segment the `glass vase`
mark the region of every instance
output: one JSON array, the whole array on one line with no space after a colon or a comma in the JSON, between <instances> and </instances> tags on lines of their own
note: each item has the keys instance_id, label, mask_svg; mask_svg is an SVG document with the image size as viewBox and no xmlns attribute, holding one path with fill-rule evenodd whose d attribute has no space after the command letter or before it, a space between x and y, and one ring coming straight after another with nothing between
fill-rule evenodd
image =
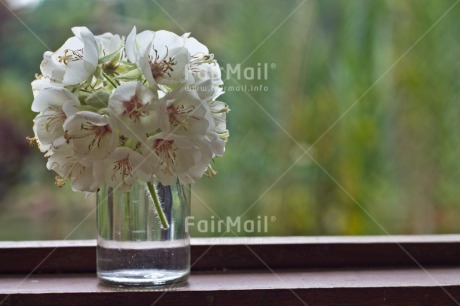
<instances>
[{"instance_id":1,"label":"glass vase","mask_svg":"<svg viewBox=\"0 0 460 306\"><path fill-rule=\"evenodd\" d=\"M125 192L105 186L97 193L97 275L102 282L123 286L157 286L183 282L187 280L190 272L190 248L188 231L185 227L185 218L190 214L190 185L180 185L164 186L160 184L153 184L168 224L167 230L163 227L153 200L146 183L138 181L133 186L132 192Z\"/></svg>"}]
</instances>

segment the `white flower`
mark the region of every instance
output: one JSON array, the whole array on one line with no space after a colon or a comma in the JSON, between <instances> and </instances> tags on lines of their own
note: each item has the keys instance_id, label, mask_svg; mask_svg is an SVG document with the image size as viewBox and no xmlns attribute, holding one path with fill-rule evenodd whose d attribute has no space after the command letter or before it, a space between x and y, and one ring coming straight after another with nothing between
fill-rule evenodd
<instances>
[{"instance_id":1,"label":"white flower","mask_svg":"<svg viewBox=\"0 0 460 306\"><path fill-rule=\"evenodd\" d=\"M119 69L121 67L119 61L127 60L122 51L124 45L122 39L119 35L115 35L111 33L104 33L104 34L96 36L95 37L99 50L99 62L102 62L101 67L103 72L107 74L113 74L117 72L120 72Z\"/></svg>"},{"instance_id":2,"label":"white flower","mask_svg":"<svg viewBox=\"0 0 460 306\"><path fill-rule=\"evenodd\" d=\"M216 60L214 60L214 55L209 53L208 48L204 45L196 40L195 38L189 37L189 33L187 33L182 36L185 40L184 46L187 48L191 56L189 75L187 83L189 85L195 85L198 89L200 97L210 100L215 98L223 93L221 87L223 84L221 77L221 70ZM202 96L205 92L207 96Z\"/></svg>"},{"instance_id":3,"label":"white flower","mask_svg":"<svg viewBox=\"0 0 460 306\"><path fill-rule=\"evenodd\" d=\"M132 138L137 141L145 141L146 135L166 126L161 123L161 118L166 118L166 111L163 106L163 111L161 112L162 108L155 92L144 86L139 82L128 82L115 89L109 99L108 107L112 118L113 125L121 131L123 135Z\"/></svg>"},{"instance_id":4,"label":"white flower","mask_svg":"<svg viewBox=\"0 0 460 306\"><path fill-rule=\"evenodd\" d=\"M72 189L75 191L96 192L102 183L102 182L96 180L93 171L93 164L91 163L81 161L74 156L72 147L66 143L54 150L52 155L49 158L47 164L47 169L55 171L61 178L72 180Z\"/></svg>"},{"instance_id":5,"label":"white flower","mask_svg":"<svg viewBox=\"0 0 460 306\"><path fill-rule=\"evenodd\" d=\"M58 87L63 87L63 85L59 83L53 82L49 77L39 76L38 75L37 79L31 82L32 91L33 91L34 98L43 90L47 88Z\"/></svg>"},{"instance_id":6,"label":"white flower","mask_svg":"<svg viewBox=\"0 0 460 306\"><path fill-rule=\"evenodd\" d=\"M213 157L216 156L223 156L225 149L226 141L222 139L222 138L219 134L211 132L206 135L206 138L208 142L209 142L213 153Z\"/></svg>"},{"instance_id":7,"label":"white flower","mask_svg":"<svg viewBox=\"0 0 460 306\"><path fill-rule=\"evenodd\" d=\"M98 47L95 39L92 33L85 27L75 27L71 29L75 36L68 39L61 48L54 52L46 51L40 67L43 75L55 82L61 83L64 85L74 85L84 81L93 74L96 69L98 62Z\"/></svg>"},{"instance_id":8,"label":"white flower","mask_svg":"<svg viewBox=\"0 0 460 306\"><path fill-rule=\"evenodd\" d=\"M128 61L134 64L137 62L137 51L139 46L138 45L136 41L136 35L137 31L135 25L129 34L126 38L125 46L125 50L126 56Z\"/></svg>"},{"instance_id":9,"label":"white flower","mask_svg":"<svg viewBox=\"0 0 460 306\"><path fill-rule=\"evenodd\" d=\"M56 52L45 52L40 68L43 74L31 83L34 96L32 110L38 113L34 121L34 135L41 151L46 153L48 169L53 170L64 180L71 180L73 190L95 192L104 184L130 192L133 182L140 180L150 182L157 181L164 185L192 183L208 170L210 175L216 174L209 164L214 157L223 155L229 134L226 124L226 115L229 110L225 103L215 100L223 93L220 67L206 46L185 34L180 36L168 31L145 31L137 34L135 27L125 40L118 35L107 33L95 36L86 27L71 28L75 36L70 38Z\"/></svg>"},{"instance_id":10,"label":"white flower","mask_svg":"<svg viewBox=\"0 0 460 306\"><path fill-rule=\"evenodd\" d=\"M187 90L186 87L181 87L166 95L162 100L166 102L167 115L170 125L170 132L175 134L196 136L197 135L205 135L208 130L213 129L214 123L209 106L206 102L201 100L195 90Z\"/></svg>"},{"instance_id":11,"label":"white flower","mask_svg":"<svg viewBox=\"0 0 460 306\"><path fill-rule=\"evenodd\" d=\"M144 157L140 154L129 148L125 147L117 147L109 158L100 163L95 163L95 174L98 179L105 182L110 186L114 188L118 188L125 191L131 190L133 183L139 179L146 181L152 181L152 169L151 164L148 164Z\"/></svg>"},{"instance_id":12,"label":"white flower","mask_svg":"<svg viewBox=\"0 0 460 306\"><path fill-rule=\"evenodd\" d=\"M32 110L39 113L34 120L34 130L35 136L38 140L42 151L47 151L57 139L64 136L64 132L63 125L66 119L78 111L77 107L80 103L75 95L65 88L50 87L40 91L35 97L32 106Z\"/></svg>"},{"instance_id":13,"label":"white flower","mask_svg":"<svg viewBox=\"0 0 460 306\"><path fill-rule=\"evenodd\" d=\"M136 35L135 27L128 37L126 43L126 51L128 59L132 62L136 63L139 69L150 84L153 85L159 84L164 85L173 85L184 82L188 74L190 58L190 54L184 46L184 38L181 37L171 32L162 30L157 32L149 31L145 31Z\"/></svg>"},{"instance_id":14,"label":"white flower","mask_svg":"<svg viewBox=\"0 0 460 306\"><path fill-rule=\"evenodd\" d=\"M214 120L215 127L214 130L217 134L227 134L228 132L226 125L226 119L227 113L229 110L228 106L223 102L219 101L210 101L209 104L211 111L212 116Z\"/></svg>"},{"instance_id":15,"label":"white flower","mask_svg":"<svg viewBox=\"0 0 460 306\"><path fill-rule=\"evenodd\" d=\"M185 39L184 45L188 50L191 55L193 61L202 59L204 57L209 55L209 51L207 47L203 44L199 42L194 38L193 37L189 37L190 33L186 33L181 36Z\"/></svg>"},{"instance_id":16,"label":"white flower","mask_svg":"<svg viewBox=\"0 0 460 306\"><path fill-rule=\"evenodd\" d=\"M115 35L111 33L103 33L105 34L95 36L96 41L98 45L100 58L111 54L120 51L123 46L123 41L119 35Z\"/></svg>"},{"instance_id":17,"label":"white flower","mask_svg":"<svg viewBox=\"0 0 460 306\"><path fill-rule=\"evenodd\" d=\"M148 148L143 155L147 155L151 163L154 167L157 180L164 185L170 185L175 184L178 180L183 184L192 183L195 179L199 178L203 175L213 156L212 149L210 143L203 138L192 138L184 136L174 135L169 135L165 133L160 133L147 139Z\"/></svg>"},{"instance_id":18,"label":"white flower","mask_svg":"<svg viewBox=\"0 0 460 306\"><path fill-rule=\"evenodd\" d=\"M102 115L89 111L80 111L67 119L64 123L65 137L72 146L76 157L80 159L95 161L93 160L102 160L110 155L115 148L117 139L116 135L113 131L107 116Z\"/></svg>"},{"instance_id":19,"label":"white flower","mask_svg":"<svg viewBox=\"0 0 460 306\"><path fill-rule=\"evenodd\" d=\"M215 99L224 93L222 88L223 84L221 77L221 73L219 65L216 63L203 63L198 65L193 66L187 84L190 88L195 89L198 93L201 99L208 101L208 102Z\"/></svg>"},{"instance_id":20,"label":"white flower","mask_svg":"<svg viewBox=\"0 0 460 306\"><path fill-rule=\"evenodd\" d=\"M41 141L38 137L39 132L38 131L38 127L36 123L34 121L33 130L35 136L35 140L39 150L43 153L47 152L51 149L52 145L50 144L46 144Z\"/></svg>"}]
</instances>

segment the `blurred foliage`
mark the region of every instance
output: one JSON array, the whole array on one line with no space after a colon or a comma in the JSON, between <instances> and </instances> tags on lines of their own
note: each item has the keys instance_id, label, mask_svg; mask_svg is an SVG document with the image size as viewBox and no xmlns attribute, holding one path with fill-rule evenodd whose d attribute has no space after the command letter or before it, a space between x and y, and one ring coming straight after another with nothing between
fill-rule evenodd
<instances>
[{"instance_id":1,"label":"blurred foliage","mask_svg":"<svg viewBox=\"0 0 460 306\"><path fill-rule=\"evenodd\" d=\"M231 106L228 123L231 134L225 157L215 161L219 175L212 179L203 179L193 186L194 193L192 213L197 220L244 215L243 219L255 219L259 216L275 216L277 220L268 224L269 232L255 235L325 235L455 233L460 231L460 161L459 104L460 74L460 4L451 8L455 1L407 0L288 1L266 0L239 1L141 0L127 1L43 0L36 7L14 11L19 20L4 6L0 6L0 108L0 193L0 240L93 238L95 232L94 199L71 191L68 185L61 190L53 185L54 175L45 169L45 160L38 151L24 146L26 136L31 135L32 120L30 83L37 72L44 51L57 48L71 35L70 27L80 25L88 26L96 35L108 31L127 35L134 24L140 31L146 29L165 29L179 33L188 32L208 46L222 66L257 67L258 63L269 65L267 80L246 80L233 75L224 81L228 92L220 98ZM265 86L267 91L231 91L231 86ZM194 231L195 236L207 235Z\"/></svg>"}]
</instances>

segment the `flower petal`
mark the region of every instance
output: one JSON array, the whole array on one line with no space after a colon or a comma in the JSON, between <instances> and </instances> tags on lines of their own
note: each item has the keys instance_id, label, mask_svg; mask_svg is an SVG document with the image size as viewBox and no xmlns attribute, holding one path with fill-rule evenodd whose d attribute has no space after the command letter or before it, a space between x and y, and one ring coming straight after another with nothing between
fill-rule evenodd
<instances>
[{"instance_id":1,"label":"flower petal","mask_svg":"<svg viewBox=\"0 0 460 306\"><path fill-rule=\"evenodd\" d=\"M130 61L132 63L136 63L137 57L136 59L137 50L135 41L136 35L136 28L135 25L129 34L126 39L125 48L126 55L129 62Z\"/></svg>"},{"instance_id":2,"label":"flower petal","mask_svg":"<svg viewBox=\"0 0 460 306\"><path fill-rule=\"evenodd\" d=\"M64 88L54 87L43 88L40 93L36 95L31 107L32 111L37 112L41 112L47 110L51 108L62 107L65 103L69 101L75 105L80 105L78 99L73 93L68 90Z\"/></svg>"},{"instance_id":3,"label":"flower petal","mask_svg":"<svg viewBox=\"0 0 460 306\"><path fill-rule=\"evenodd\" d=\"M108 157L112 153L115 148L117 139L115 134L112 132L112 128L107 117L99 114L88 111L80 111L67 119L64 124L65 137L72 146L76 157L89 161L102 160Z\"/></svg>"}]
</instances>

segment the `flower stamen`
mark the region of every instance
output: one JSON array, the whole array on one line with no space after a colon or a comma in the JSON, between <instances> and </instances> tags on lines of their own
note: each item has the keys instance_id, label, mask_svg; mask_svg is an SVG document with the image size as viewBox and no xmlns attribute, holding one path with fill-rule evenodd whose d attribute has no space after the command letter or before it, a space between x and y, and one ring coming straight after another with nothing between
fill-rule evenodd
<instances>
[{"instance_id":1,"label":"flower stamen","mask_svg":"<svg viewBox=\"0 0 460 306\"><path fill-rule=\"evenodd\" d=\"M142 110L143 106L144 106L141 102L137 94L135 94L131 99L127 101L123 101L123 105L125 109L123 113L123 115L128 115L129 118L135 121L139 120L141 118L139 117L144 117L148 115L148 113L146 110Z\"/></svg>"},{"instance_id":2,"label":"flower stamen","mask_svg":"<svg viewBox=\"0 0 460 306\"><path fill-rule=\"evenodd\" d=\"M166 75L171 76L169 71L173 72L174 71L173 66L177 64L177 63L173 57L169 57L169 59L167 59L169 51L167 45L166 48L166 53L163 59L161 61L158 54L158 51L154 48L155 54L154 58L151 57L153 56L149 56L149 63L151 70L153 78L155 79L164 75L165 73Z\"/></svg>"},{"instance_id":3,"label":"flower stamen","mask_svg":"<svg viewBox=\"0 0 460 306\"><path fill-rule=\"evenodd\" d=\"M120 160L115 161L113 169L114 173L111 178L114 179L117 172L121 174L123 182L125 182L125 178L128 177L132 177L133 168L129 161L129 155L126 156L126 157Z\"/></svg>"},{"instance_id":4,"label":"flower stamen","mask_svg":"<svg viewBox=\"0 0 460 306\"><path fill-rule=\"evenodd\" d=\"M63 63L66 65L67 65L69 61L75 61L82 60L83 58L83 48L76 50L66 49L63 56L58 56L59 62L59 63Z\"/></svg>"},{"instance_id":5,"label":"flower stamen","mask_svg":"<svg viewBox=\"0 0 460 306\"><path fill-rule=\"evenodd\" d=\"M182 125L186 131L189 128L190 124L187 120L188 118L192 118L199 121L199 117L193 115L195 108L194 106L190 106L186 107L183 105L175 105L171 104L171 105L167 107L167 110L169 118L169 123L173 126L177 126Z\"/></svg>"},{"instance_id":6,"label":"flower stamen","mask_svg":"<svg viewBox=\"0 0 460 306\"><path fill-rule=\"evenodd\" d=\"M112 131L109 125L103 125L101 126L90 123L92 122L87 121L87 122L82 123L79 130L86 131L88 132L82 135L74 136L69 135L68 131L65 131L64 137L68 143L70 139L79 139L87 137L93 135L93 140L89 143L88 148L89 152L90 151L96 147L100 148L100 144L102 140L102 139L107 133L111 133Z\"/></svg>"},{"instance_id":7,"label":"flower stamen","mask_svg":"<svg viewBox=\"0 0 460 306\"><path fill-rule=\"evenodd\" d=\"M26 139L31 147L37 145L38 147L38 138L36 137L30 138L32 137L26 137Z\"/></svg>"},{"instance_id":8,"label":"flower stamen","mask_svg":"<svg viewBox=\"0 0 460 306\"><path fill-rule=\"evenodd\" d=\"M159 163L165 167L161 170L166 174L171 175L174 173L173 169L176 163L176 155L174 147L173 149L174 140L156 139L153 144L153 148L159 159L161 163Z\"/></svg>"}]
</instances>

